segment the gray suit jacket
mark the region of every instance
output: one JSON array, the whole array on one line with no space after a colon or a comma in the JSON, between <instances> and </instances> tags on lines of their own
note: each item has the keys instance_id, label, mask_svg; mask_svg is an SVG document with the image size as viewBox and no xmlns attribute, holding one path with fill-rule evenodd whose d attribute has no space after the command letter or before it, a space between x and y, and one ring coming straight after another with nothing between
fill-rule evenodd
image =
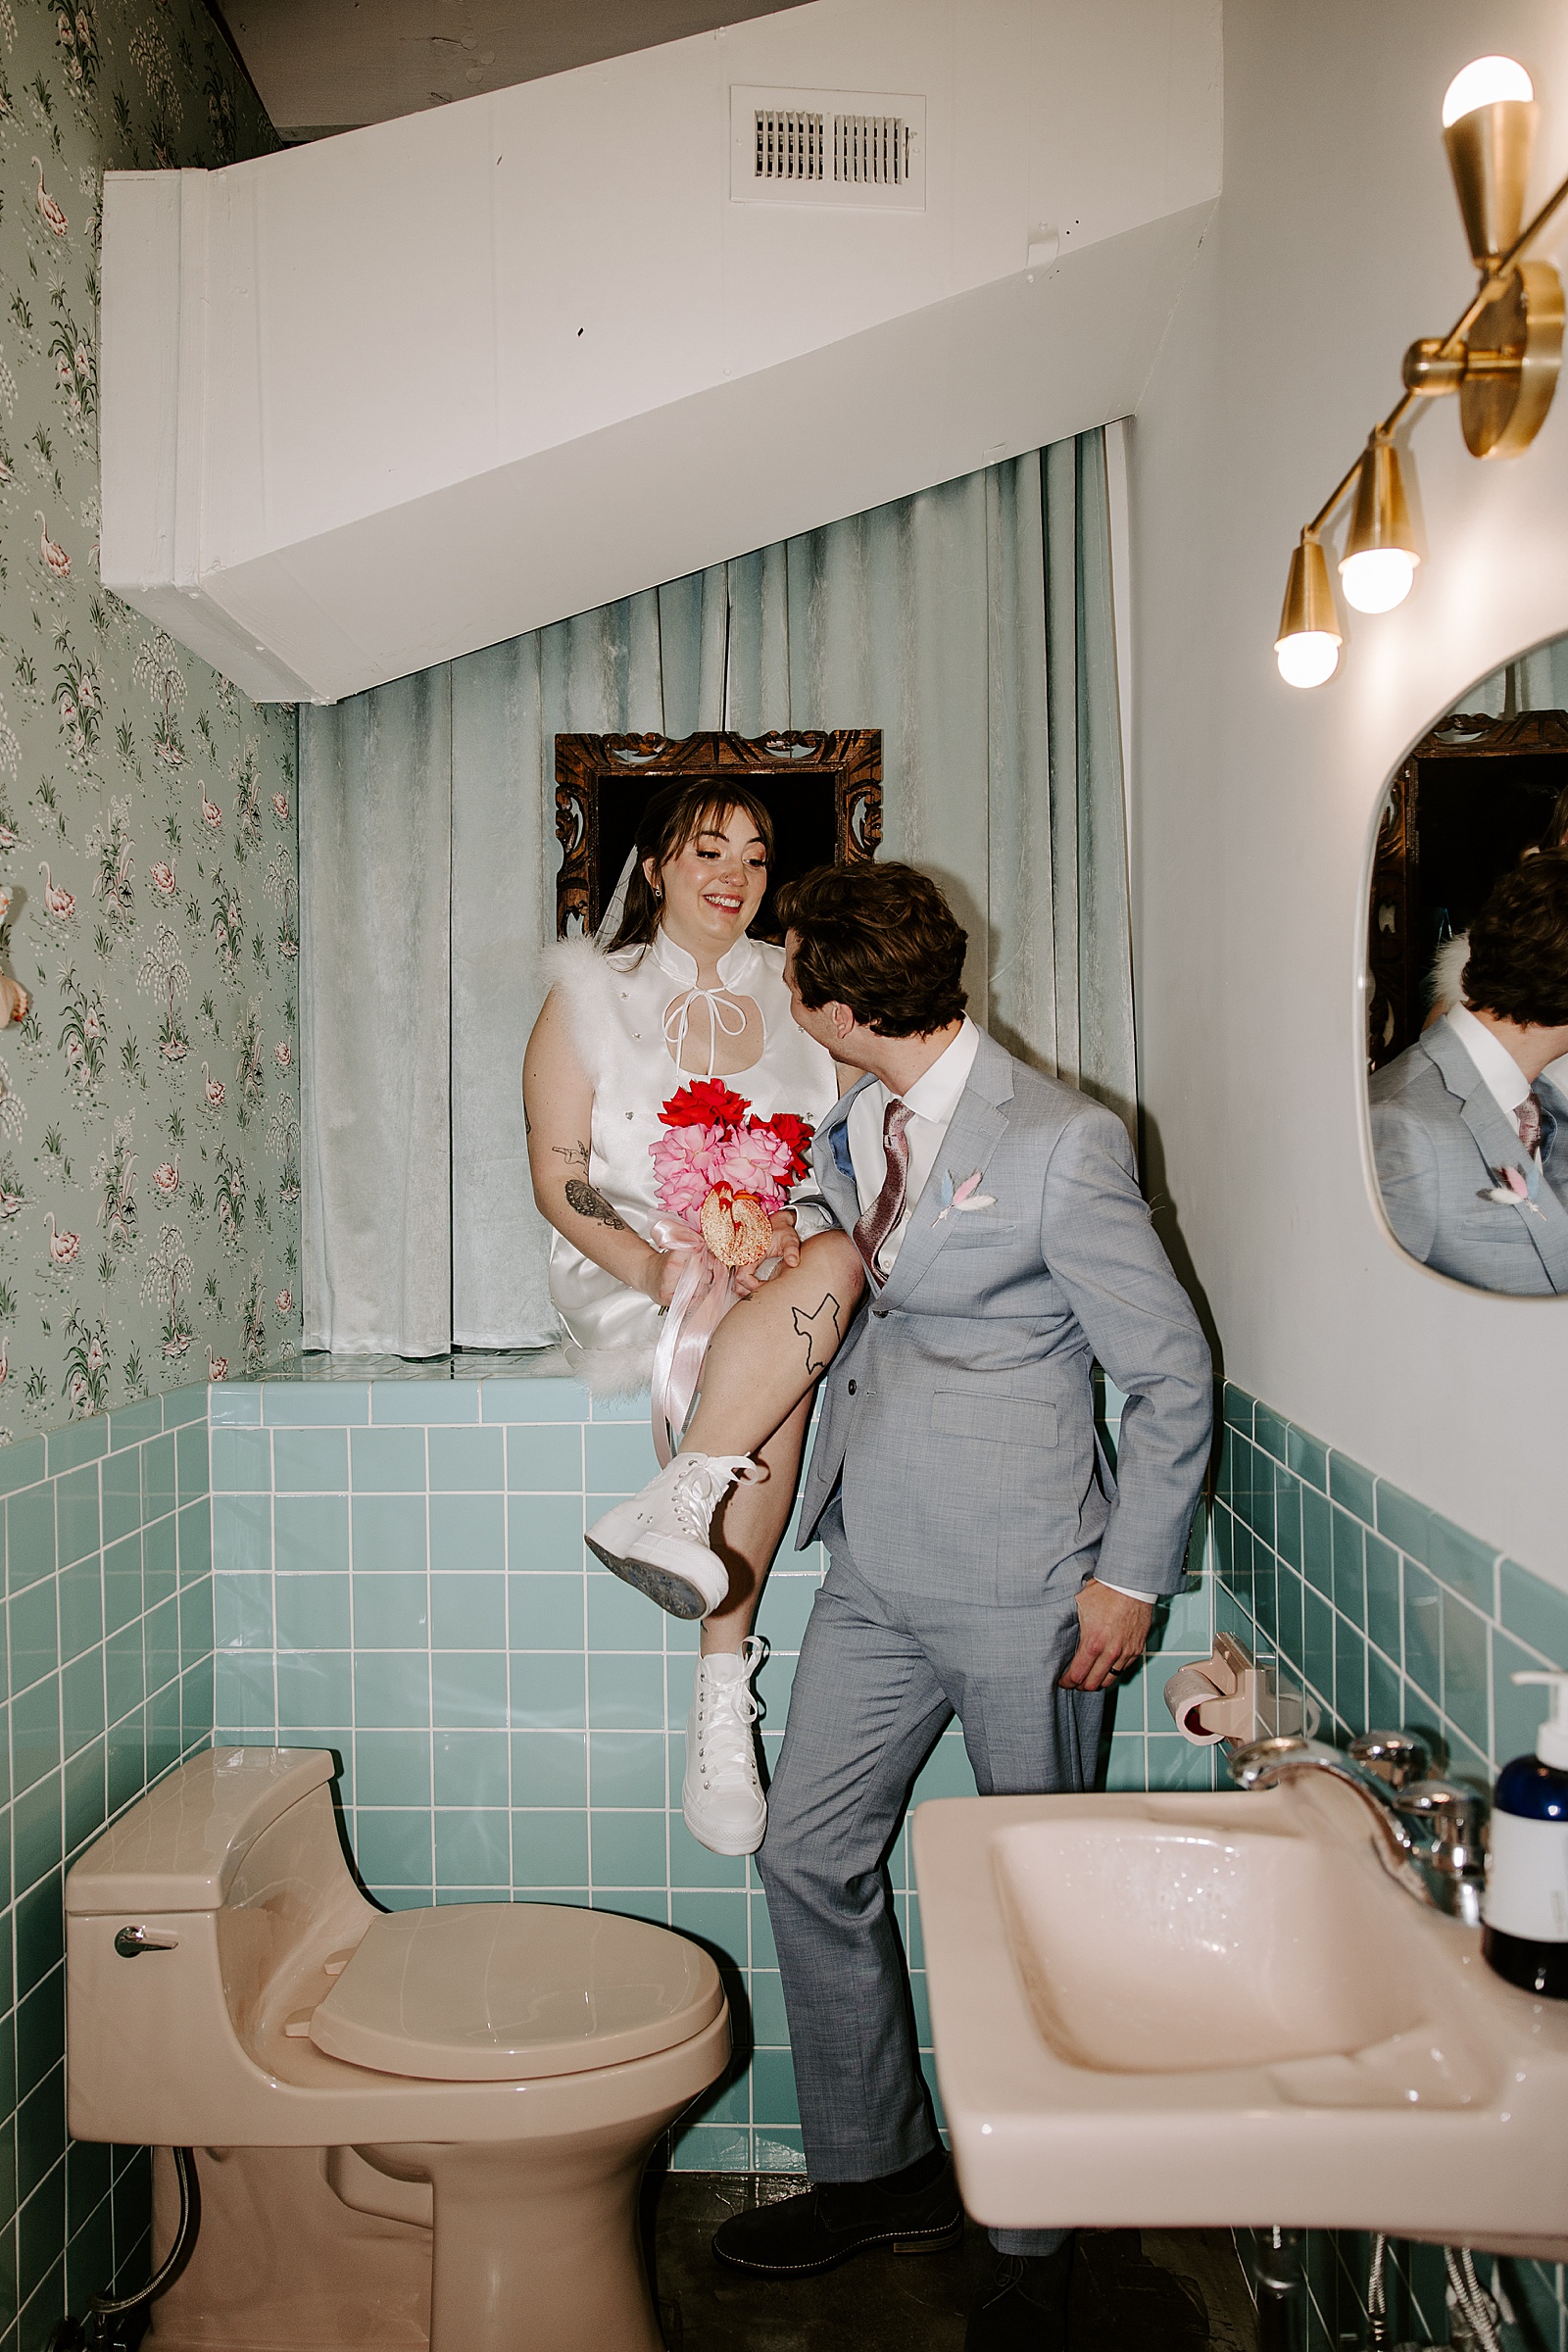
<instances>
[{"instance_id":1,"label":"gray suit jacket","mask_svg":"<svg viewBox=\"0 0 1568 2352\"><path fill-rule=\"evenodd\" d=\"M1416 1259L1456 1280L1499 1294L1547 1296L1568 1290L1568 1103L1544 1080L1536 1088L1550 1126L1543 1135L1544 1176L1534 1210L1487 1200L1505 1165L1523 1170L1526 1161L1517 1129L1494 1097L1460 1040L1445 1018L1370 1080L1372 1150L1383 1204L1396 1241Z\"/></svg>"},{"instance_id":2,"label":"gray suit jacket","mask_svg":"<svg viewBox=\"0 0 1568 2352\"><path fill-rule=\"evenodd\" d=\"M800 1544L808 1543L839 1485L846 1534L856 1566L873 1585L1004 1601L1033 1597L1066 1561L1075 1587L1099 1555L1099 1572L1119 1585L1157 1593L1177 1591L1211 1437L1211 1359L1196 1316L1152 1230L1121 1121L1072 1088L1033 1072L983 1033L971 1075L884 1290L864 1302L823 1384L821 1417L803 1494ZM823 1122L812 1151L822 1192L846 1231L860 1213L844 1123L857 1087ZM1097 1466L1091 1375L1096 1357L1125 1395L1116 1481ZM959 1184L978 1167L993 1207L939 1215L942 1171Z\"/></svg>"}]
</instances>

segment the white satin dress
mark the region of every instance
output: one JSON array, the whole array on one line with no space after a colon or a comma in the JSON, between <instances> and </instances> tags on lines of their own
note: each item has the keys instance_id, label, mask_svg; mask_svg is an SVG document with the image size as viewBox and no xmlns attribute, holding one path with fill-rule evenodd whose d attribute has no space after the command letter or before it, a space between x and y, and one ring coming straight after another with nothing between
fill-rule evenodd
<instances>
[{"instance_id":1,"label":"white satin dress","mask_svg":"<svg viewBox=\"0 0 1568 2352\"><path fill-rule=\"evenodd\" d=\"M764 1043L760 1057L746 1070L721 1073L724 1084L747 1100L760 1118L788 1110L817 1126L837 1100L832 1058L792 1020L781 948L744 938L718 961L719 989L700 992L696 959L659 931L650 947L604 954L586 939L562 942L546 952L545 972L565 1008L580 1064L594 1085L588 1178L633 1231L646 1240L660 1205L650 1149L664 1132L658 1113L677 1088L708 1075L706 1054L694 1070L678 1061L692 1005L706 996L717 1034L739 1017L727 998L753 999L761 1015ZM552 1232L549 1283L570 1366L596 1396L632 1395L649 1388L661 1318L655 1302L595 1263L558 1232ZM833 1223L810 1175L790 1196L803 1237Z\"/></svg>"}]
</instances>

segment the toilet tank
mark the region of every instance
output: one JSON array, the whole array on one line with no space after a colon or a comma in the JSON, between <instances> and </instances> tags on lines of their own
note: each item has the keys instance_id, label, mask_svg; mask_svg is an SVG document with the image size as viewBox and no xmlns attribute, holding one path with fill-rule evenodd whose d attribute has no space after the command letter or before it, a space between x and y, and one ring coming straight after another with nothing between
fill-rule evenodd
<instances>
[{"instance_id":1,"label":"toilet tank","mask_svg":"<svg viewBox=\"0 0 1568 2352\"><path fill-rule=\"evenodd\" d=\"M77 2138L175 2145L223 2143L268 2079L251 2054L265 2012L289 1998L291 1984L332 1944L355 1943L375 1912L354 1884L337 1833L329 1787L335 1768L330 1752L308 1749L218 1748L194 1757L129 1807L73 1867L66 1880L68 2126Z\"/></svg>"}]
</instances>

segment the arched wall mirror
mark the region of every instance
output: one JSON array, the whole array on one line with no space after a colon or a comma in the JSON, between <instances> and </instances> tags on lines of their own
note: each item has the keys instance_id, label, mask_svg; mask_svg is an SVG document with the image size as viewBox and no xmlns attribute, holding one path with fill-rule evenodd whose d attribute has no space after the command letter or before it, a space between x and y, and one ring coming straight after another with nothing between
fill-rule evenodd
<instances>
[{"instance_id":1,"label":"arched wall mirror","mask_svg":"<svg viewBox=\"0 0 1568 2352\"><path fill-rule=\"evenodd\" d=\"M1430 1270L1470 1287L1512 1297L1568 1296L1568 636L1492 673L1438 719L1390 780L1374 841L1368 890L1366 1057L1372 1159L1383 1214L1397 1245Z\"/></svg>"}]
</instances>

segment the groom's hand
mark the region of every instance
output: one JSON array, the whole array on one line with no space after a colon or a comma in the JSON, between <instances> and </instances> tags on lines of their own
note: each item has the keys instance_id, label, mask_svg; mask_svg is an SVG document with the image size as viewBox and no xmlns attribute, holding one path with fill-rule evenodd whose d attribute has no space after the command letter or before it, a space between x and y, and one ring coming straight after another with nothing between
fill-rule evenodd
<instances>
[{"instance_id":1,"label":"groom's hand","mask_svg":"<svg viewBox=\"0 0 1568 2352\"><path fill-rule=\"evenodd\" d=\"M772 1258L763 1262L773 1271L787 1270L800 1262L801 1250L795 1211L786 1207L769 1218L773 1248ZM735 1269L733 1276L734 1288L742 1298L751 1296L760 1285L760 1269Z\"/></svg>"},{"instance_id":2,"label":"groom's hand","mask_svg":"<svg viewBox=\"0 0 1568 2352\"><path fill-rule=\"evenodd\" d=\"M1115 1676L1128 1670L1142 1655L1152 1621L1152 1606L1090 1578L1076 1596L1081 1635L1076 1652L1059 1679L1061 1688L1100 1690Z\"/></svg>"}]
</instances>

